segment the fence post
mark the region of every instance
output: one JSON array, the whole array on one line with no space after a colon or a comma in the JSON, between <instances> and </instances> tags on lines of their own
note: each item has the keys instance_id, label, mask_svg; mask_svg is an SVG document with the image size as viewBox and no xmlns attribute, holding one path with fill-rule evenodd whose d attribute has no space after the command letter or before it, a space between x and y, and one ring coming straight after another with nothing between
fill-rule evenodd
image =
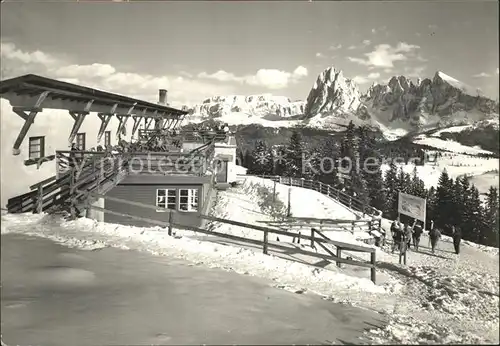
<instances>
[{"instance_id":1,"label":"fence post","mask_svg":"<svg viewBox=\"0 0 500 346\"><path fill-rule=\"evenodd\" d=\"M322 189L323 185L321 181L319 183L319 192L322 193Z\"/></svg>"},{"instance_id":2,"label":"fence post","mask_svg":"<svg viewBox=\"0 0 500 346\"><path fill-rule=\"evenodd\" d=\"M304 180L306 179L302 178L301 179L301 186L303 189L304 185Z\"/></svg>"},{"instance_id":3,"label":"fence post","mask_svg":"<svg viewBox=\"0 0 500 346\"><path fill-rule=\"evenodd\" d=\"M291 215L291 188L289 188L288 191L288 200L287 213L287 217L290 217Z\"/></svg>"},{"instance_id":4,"label":"fence post","mask_svg":"<svg viewBox=\"0 0 500 346\"><path fill-rule=\"evenodd\" d=\"M352 196L349 196L349 208L352 209Z\"/></svg>"},{"instance_id":5,"label":"fence post","mask_svg":"<svg viewBox=\"0 0 500 346\"><path fill-rule=\"evenodd\" d=\"M57 179L59 179L60 175L60 158L56 150L56 178Z\"/></svg>"},{"instance_id":6,"label":"fence post","mask_svg":"<svg viewBox=\"0 0 500 346\"><path fill-rule=\"evenodd\" d=\"M43 187L41 183L38 187L37 201L36 208L36 213L41 213L43 208Z\"/></svg>"},{"instance_id":7,"label":"fence post","mask_svg":"<svg viewBox=\"0 0 500 346\"><path fill-rule=\"evenodd\" d=\"M311 228L311 237L310 244L311 248L315 248L314 244L314 240L315 230L314 228Z\"/></svg>"},{"instance_id":8,"label":"fence post","mask_svg":"<svg viewBox=\"0 0 500 346\"><path fill-rule=\"evenodd\" d=\"M354 234L355 223L353 220L352 224L351 233Z\"/></svg>"},{"instance_id":9,"label":"fence post","mask_svg":"<svg viewBox=\"0 0 500 346\"><path fill-rule=\"evenodd\" d=\"M171 209L169 212L168 229L168 235L171 236L172 236L172 228L173 216L173 212Z\"/></svg>"},{"instance_id":10,"label":"fence post","mask_svg":"<svg viewBox=\"0 0 500 346\"><path fill-rule=\"evenodd\" d=\"M338 247L336 249L336 254L337 258L341 259L341 249L342 248ZM336 264L338 268L341 268L341 263L337 261Z\"/></svg>"},{"instance_id":11,"label":"fence post","mask_svg":"<svg viewBox=\"0 0 500 346\"><path fill-rule=\"evenodd\" d=\"M279 176L279 183L282 184L282 178L283 177Z\"/></svg>"},{"instance_id":12,"label":"fence post","mask_svg":"<svg viewBox=\"0 0 500 346\"><path fill-rule=\"evenodd\" d=\"M330 185L327 185L327 194L330 198Z\"/></svg>"},{"instance_id":13,"label":"fence post","mask_svg":"<svg viewBox=\"0 0 500 346\"><path fill-rule=\"evenodd\" d=\"M268 253L268 231L266 230L264 230L264 240L263 249L263 253L267 255Z\"/></svg>"},{"instance_id":14,"label":"fence post","mask_svg":"<svg viewBox=\"0 0 500 346\"><path fill-rule=\"evenodd\" d=\"M363 203L362 208L362 217L364 218L365 217L365 213L366 207L365 203Z\"/></svg>"},{"instance_id":15,"label":"fence post","mask_svg":"<svg viewBox=\"0 0 500 346\"><path fill-rule=\"evenodd\" d=\"M274 180L273 191L273 204L276 200L276 180Z\"/></svg>"},{"instance_id":16,"label":"fence post","mask_svg":"<svg viewBox=\"0 0 500 346\"><path fill-rule=\"evenodd\" d=\"M371 280L375 285L376 283L376 251L372 252L370 258L371 256L371 261L370 261L372 266L371 269Z\"/></svg>"}]
</instances>

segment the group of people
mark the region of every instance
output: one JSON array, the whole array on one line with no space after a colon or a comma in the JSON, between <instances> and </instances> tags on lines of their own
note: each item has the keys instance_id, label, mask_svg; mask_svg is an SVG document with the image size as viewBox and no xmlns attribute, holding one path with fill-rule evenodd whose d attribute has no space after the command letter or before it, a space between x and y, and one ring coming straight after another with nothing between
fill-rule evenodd
<instances>
[{"instance_id":1,"label":"group of people","mask_svg":"<svg viewBox=\"0 0 500 346\"><path fill-rule=\"evenodd\" d=\"M401 252L404 252L410 249L412 240L415 251L418 251L421 237L424 231L423 224L418 223L416 219L411 227L407 221L402 226L399 216L391 225L391 232L393 240L392 253L397 249ZM429 233L429 240L432 254L434 254L437 247L438 243L442 236L441 232L438 228L434 227L434 221L431 221ZM460 253L460 247L462 236L461 229L450 224L449 229L452 236L456 255Z\"/></svg>"}]
</instances>

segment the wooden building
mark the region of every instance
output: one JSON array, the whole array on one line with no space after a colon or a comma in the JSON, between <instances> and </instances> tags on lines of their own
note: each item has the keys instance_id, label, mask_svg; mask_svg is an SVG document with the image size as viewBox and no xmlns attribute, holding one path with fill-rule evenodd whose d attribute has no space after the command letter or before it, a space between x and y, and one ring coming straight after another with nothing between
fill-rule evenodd
<instances>
[{"instance_id":1,"label":"wooden building","mask_svg":"<svg viewBox=\"0 0 500 346\"><path fill-rule=\"evenodd\" d=\"M2 154L1 158L2 188L2 203L10 212L45 211L70 203L72 212L80 212L89 203L101 207L102 211L93 211L89 216L101 221L134 225L144 224L119 214L126 214L162 220L169 216L168 210L179 211L181 219L177 222L195 226L199 225L197 214L207 211L215 194L215 173L213 169L214 142L205 143L194 150L183 152L177 149L158 152L145 150L146 146L135 146L141 150L135 151L111 153L91 150L98 145L114 145L120 138L132 143L139 141L138 130L142 127L146 142L164 135L163 142L168 142L171 138L167 133L178 126L187 112L166 106L166 90L160 90L160 102L157 104L34 75L27 75L0 82L0 93L2 100ZM117 198L156 207L154 209L135 207L117 202ZM76 143L79 150L67 151L71 143Z\"/></svg>"}]
</instances>

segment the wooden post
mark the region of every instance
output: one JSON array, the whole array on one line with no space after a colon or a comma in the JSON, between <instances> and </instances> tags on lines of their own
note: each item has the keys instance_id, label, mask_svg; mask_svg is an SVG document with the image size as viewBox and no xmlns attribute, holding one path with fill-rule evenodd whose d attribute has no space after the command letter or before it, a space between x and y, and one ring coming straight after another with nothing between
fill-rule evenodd
<instances>
[{"instance_id":1,"label":"wooden post","mask_svg":"<svg viewBox=\"0 0 500 346\"><path fill-rule=\"evenodd\" d=\"M352 196L349 196L349 208L352 209Z\"/></svg>"},{"instance_id":2,"label":"wooden post","mask_svg":"<svg viewBox=\"0 0 500 346\"><path fill-rule=\"evenodd\" d=\"M315 232L314 228L311 228L311 237L310 244L311 248L315 248L314 243L314 238Z\"/></svg>"},{"instance_id":3,"label":"wooden post","mask_svg":"<svg viewBox=\"0 0 500 346\"><path fill-rule=\"evenodd\" d=\"M371 256L371 261L370 261L372 265L371 270L371 280L375 285L376 283L376 252L372 252L370 258Z\"/></svg>"},{"instance_id":4,"label":"wooden post","mask_svg":"<svg viewBox=\"0 0 500 346\"><path fill-rule=\"evenodd\" d=\"M268 253L268 231L266 231L268 230L264 231L264 238L263 249L263 253L267 255Z\"/></svg>"},{"instance_id":5,"label":"wooden post","mask_svg":"<svg viewBox=\"0 0 500 346\"><path fill-rule=\"evenodd\" d=\"M303 189L304 185L304 178L301 178L301 186Z\"/></svg>"},{"instance_id":6,"label":"wooden post","mask_svg":"<svg viewBox=\"0 0 500 346\"><path fill-rule=\"evenodd\" d=\"M282 178L283 177L279 176L279 183L282 184Z\"/></svg>"},{"instance_id":7,"label":"wooden post","mask_svg":"<svg viewBox=\"0 0 500 346\"><path fill-rule=\"evenodd\" d=\"M354 234L355 224L354 220L352 223L351 233Z\"/></svg>"},{"instance_id":8,"label":"wooden post","mask_svg":"<svg viewBox=\"0 0 500 346\"><path fill-rule=\"evenodd\" d=\"M327 185L327 196L331 197L330 196L330 185Z\"/></svg>"},{"instance_id":9,"label":"wooden post","mask_svg":"<svg viewBox=\"0 0 500 346\"><path fill-rule=\"evenodd\" d=\"M319 192L322 193L322 189L323 185L321 181L319 183Z\"/></svg>"},{"instance_id":10,"label":"wooden post","mask_svg":"<svg viewBox=\"0 0 500 346\"><path fill-rule=\"evenodd\" d=\"M288 191L288 199L287 216L290 217L291 215L291 188L289 188Z\"/></svg>"},{"instance_id":11,"label":"wooden post","mask_svg":"<svg viewBox=\"0 0 500 346\"><path fill-rule=\"evenodd\" d=\"M41 183L38 187L37 201L36 208L36 213L41 213L43 208L43 186Z\"/></svg>"},{"instance_id":12,"label":"wooden post","mask_svg":"<svg viewBox=\"0 0 500 346\"><path fill-rule=\"evenodd\" d=\"M363 203L362 208L362 217L364 218L365 217L365 213L366 207L365 203Z\"/></svg>"},{"instance_id":13,"label":"wooden post","mask_svg":"<svg viewBox=\"0 0 500 346\"><path fill-rule=\"evenodd\" d=\"M339 247L337 247L336 250L336 254L337 258L339 258L340 260L341 256L341 250L343 250ZM336 262L337 267L341 268L341 264L340 262Z\"/></svg>"},{"instance_id":14,"label":"wooden post","mask_svg":"<svg viewBox=\"0 0 500 346\"><path fill-rule=\"evenodd\" d=\"M274 180L273 193L273 204L276 200L276 180Z\"/></svg>"},{"instance_id":15,"label":"wooden post","mask_svg":"<svg viewBox=\"0 0 500 346\"><path fill-rule=\"evenodd\" d=\"M171 209L169 212L168 229L168 235L171 236L172 236L172 228L173 216L173 212Z\"/></svg>"}]
</instances>

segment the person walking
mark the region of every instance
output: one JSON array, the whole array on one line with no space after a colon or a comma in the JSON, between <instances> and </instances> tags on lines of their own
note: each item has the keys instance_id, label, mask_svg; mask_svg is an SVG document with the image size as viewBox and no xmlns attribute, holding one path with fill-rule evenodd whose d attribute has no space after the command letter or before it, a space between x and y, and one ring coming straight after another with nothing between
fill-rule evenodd
<instances>
[{"instance_id":1,"label":"person walking","mask_svg":"<svg viewBox=\"0 0 500 346\"><path fill-rule=\"evenodd\" d=\"M441 237L441 233L438 229L434 227L434 221L431 221L431 228L429 234L430 241L431 243L431 250L434 255L435 251L435 250L439 241L439 240Z\"/></svg>"},{"instance_id":2,"label":"person walking","mask_svg":"<svg viewBox=\"0 0 500 346\"><path fill-rule=\"evenodd\" d=\"M423 232L423 228L421 224L416 221L413 231L413 242L415 250L418 251L419 247L420 239Z\"/></svg>"},{"instance_id":3,"label":"person walking","mask_svg":"<svg viewBox=\"0 0 500 346\"><path fill-rule=\"evenodd\" d=\"M460 228L453 226L452 227L452 235L455 252L458 255L460 252L460 245L462 237L462 233Z\"/></svg>"},{"instance_id":4,"label":"person walking","mask_svg":"<svg viewBox=\"0 0 500 346\"><path fill-rule=\"evenodd\" d=\"M391 253L394 253L395 249L397 248L399 252L400 248L403 234L402 233L401 225L399 217L391 223L391 232L393 240L392 250Z\"/></svg>"}]
</instances>

